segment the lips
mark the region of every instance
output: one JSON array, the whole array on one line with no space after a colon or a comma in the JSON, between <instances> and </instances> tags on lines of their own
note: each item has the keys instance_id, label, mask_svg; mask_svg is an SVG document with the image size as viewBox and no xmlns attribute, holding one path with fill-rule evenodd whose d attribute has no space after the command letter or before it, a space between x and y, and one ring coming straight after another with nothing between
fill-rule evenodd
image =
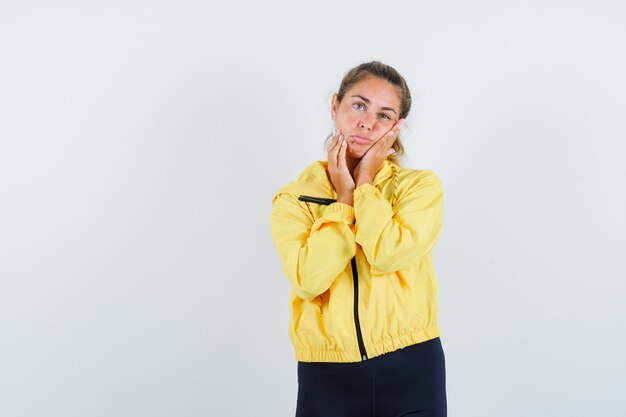
<instances>
[{"instance_id":1,"label":"lips","mask_svg":"<svg viewBox=\"0 0 626 417\"><path fill-rule=\"evenodd\" d=\"M371 141L368 139L358 136L352 136L353 141L358 144L369 144Z\"/></svg>"}]
</instances>

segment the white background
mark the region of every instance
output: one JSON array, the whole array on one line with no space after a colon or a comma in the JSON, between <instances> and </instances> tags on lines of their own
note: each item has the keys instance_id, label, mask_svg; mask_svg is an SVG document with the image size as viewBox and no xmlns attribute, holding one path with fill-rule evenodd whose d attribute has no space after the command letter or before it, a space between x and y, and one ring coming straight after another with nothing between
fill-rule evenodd
<instances>
[{"instance_id":1,"label":"white background","mask_svg":"<svg viewBox=\"0 0 626 417\"><path fill-rule=\"evenodd\" d=\"M325 159L323 141L331 131L330 98L347 69L375 58L395 67L409 81L414 101L404 138L408 151L405 167L434 170L442 180L445 198L443 231L433 256L439 285L439 320L446 359L449 415L469 417L566 416L622 416L625 408L626 362L624 283L626 276L626 125L626 7L622 1L490 1L228 2L68 1L0 2L0 417L60 416L293 416L297 392L296 363L287 332L289 287L270 236L269 215L273 193L311 162Z\"/></svg>"}]
</instances>

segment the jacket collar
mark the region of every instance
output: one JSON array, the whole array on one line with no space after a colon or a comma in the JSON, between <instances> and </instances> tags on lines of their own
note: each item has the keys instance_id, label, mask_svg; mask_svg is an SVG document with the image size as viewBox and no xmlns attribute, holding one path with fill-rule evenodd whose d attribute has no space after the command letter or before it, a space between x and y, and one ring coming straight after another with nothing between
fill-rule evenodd
<instances>
[{"instance_id":1,"label":"jacket collar","mask_svg":"<svg viewBox=\"0 0 626 417\"><path fill-rule=\"evenodd\" d=\"M279 194L288 193L299 195L306 195L316 197L337 199L337 195L335 191L327 171L328 163L326 160L319 160L306 167L301 173L299 178L285 185L278 190L273 199L274 201ZM375 186L392 177L399 167L391 161L386 158L371 183Z\"/></svg>"}]
</instances>

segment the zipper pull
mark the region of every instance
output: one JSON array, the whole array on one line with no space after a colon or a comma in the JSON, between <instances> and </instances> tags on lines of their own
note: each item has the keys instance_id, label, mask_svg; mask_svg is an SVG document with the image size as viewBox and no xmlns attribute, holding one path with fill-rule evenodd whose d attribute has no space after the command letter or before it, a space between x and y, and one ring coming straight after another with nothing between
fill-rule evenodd
<instances>
[{"instance_id":1,"label":"zipper pull","mask_svg":"<svg viewBox=\"0 0 626 417\"><path fill-rule=\"evenodd\" d=\"M325 205L329 205L337 201L335 199L318 197L303 195L301 195L297 198L301 201L316 203Z\"/></svg>"}]
</instances>

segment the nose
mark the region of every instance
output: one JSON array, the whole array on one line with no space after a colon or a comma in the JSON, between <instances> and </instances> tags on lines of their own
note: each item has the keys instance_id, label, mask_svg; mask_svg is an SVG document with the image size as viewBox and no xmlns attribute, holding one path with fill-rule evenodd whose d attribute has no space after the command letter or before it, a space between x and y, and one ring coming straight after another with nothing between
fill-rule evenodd
<instances>
[{"instance_id":1,"label":"nose","mask_svg":"<svg viewBox=\"0 0 626 417\"><path fill-rule=\"evenodd\" d=\"M366 128L370 131L372 127L376 120L372 120L372 115L368 113L364 115L363 116L359 123L359 127L362 128Z\"/></svg>"}]
</instances>

